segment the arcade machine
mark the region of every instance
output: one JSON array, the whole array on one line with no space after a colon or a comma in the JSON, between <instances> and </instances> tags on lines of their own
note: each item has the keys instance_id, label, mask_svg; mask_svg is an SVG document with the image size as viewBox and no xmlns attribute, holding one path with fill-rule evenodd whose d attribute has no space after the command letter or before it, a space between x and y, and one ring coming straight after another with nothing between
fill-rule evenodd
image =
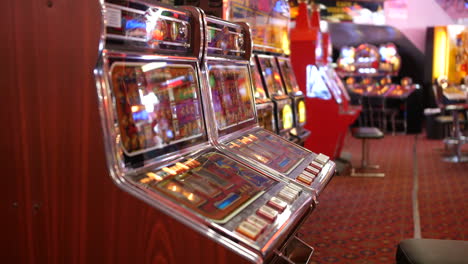
<instances>
[{"instance_id":1,"label":"arcade machine","mask_svg":"<svg viewBox=\"0 0 468 264\"><path fill-rule=\"evenodd\" d=\"M306 34L298 32L301 30L312 32L307 26L303 29L301 25L303 19L308 20L307 8L299 6L299 12L296 22L296 28L291 31L295 33L291 39L292 59L297 76L305 74L306 101L311 118L307 122L309 128L312 132L310 140L306 142L306 147L312 149L316 149L335 159L340 157L343 142L349 126L352 124L359 114L359 110L351 109L348 105L349 98L336 82L336 73L330 65L331 57L331 44L328 33L326 31L318 38L319 19L318 10L313 10L312 23L318 30L309 36L316 38L309 38L308 49L313 51L305 53L298 37L302 37ZM316 43L318 46L311 46Z\"/></svg>"},{"instance_id":2,"label":"arcade machine","mask_svg":"<svg viewBox=\"0 0 468 264\"><path fill-rule=\"evenodd\" d=\"M254 59L263 79L263 83L268 96L273 102L275 106L275 116L278 134L283 137L294 142L299 143L298 137L292 137L291 133L290 133L294 125L293 101L284 91L279 69L274 57L270 55L257 54L253 59Z\"/></svg>"},{"instance_id":3,"label":"arcade machine","mask_svg":"<svg viewBox=\"0 0 468 264\"><path fill-rule=\"evenodd\" d=\"M312 188L318 188L318 182L325 183L332 174L333 164L324 159L323 155L318 156L300 149L260 128L250 131L248 139L243 137L243 142L266 146L278 141L277 147L286 147L285 156L276 156L274 162L281 167L292 168L292 164L303 169L300 160L319 164L322 169L314 185L306 188L295 181L266 170L262 172L219 147L211 137L214 129L221 128L225 136L236 126L256 125L247 64L241 66L224 59L208 62L209 74L221 78L216 80L226 92L221 105L205 105L209 101L201 88L207 80L202 77L200 64L205 48L206 33L203 29L207 23L210 30L226 33L225 29L235 29L232 41L240 45L231 49L238 56L249 55L249 28L236 24L226 24L208 19L204 22L202 12L193 7L177 8L146 4L139 1L109 1L103 3L105 29L100 47L102 47L96 70L97 87L109 173L116 184L124 190L163 212L163 216L185 224L190 232L184 235L176 230L168 231L180 240L198 235L208 245L199 247L207 255L212 252L210 246L222 245L226 250L236 253L233 257L222 261L233 263L247 262L258 263L269 262L279 258L292 263L297 250L306 251L305 258L297 261L306 262L313 250L294 235L296 229L312 210L316 193ZM264 155L265 150L260 147L249 150L252 155ZM228 101L244 102L244 111ZM226 42L221 41L221 46L207 48L218 52ZM216 124L212 112L205 109L213 107L216 111ZM219 109L229 109L234 112L220 112ZM136 226L143 219L135 219ZM283 159L293 159L289 163Z\"/></svg>"},{"instance_id":4,"label":"arcade machine","mask_svg":"<svg viewBox=\"0 0 468 264\"><path fill-rule=\"evenodd\" d=\"M249 30L245 27L245 23L237 24L228 22L212 17L207 17L207 46L206 62L203 66L202 71L205 77L205 87L204 105L209 108L206 113L214 113L215 125L213 131L213 141L217 142L219 148L224 152L228 152L229 156L247 163L251 166L274 175L300 184L318 195L323 189L334 172L335 164L325 155L321 154L317 155L289 141L258 126L256 119L253 94L250 76L250 59L252 54Z\"/></svg>"},{"instance_id":5,"label":"arcade machine","mask_svg":"<svg viewBox=\"0 0 468 264\"><path fill-rule=\"evenodd\" d=\"M289 58L285 57L276 57L277 61L280 71L284 87L286 92L290 97L293 101L294 112L294 119L296 126L291 129L291 134L301 139L301 143L303 146L305 140L310 136L310 131L304 128L307 119L306 112L305 98L297 83L292 67L291 63Z\"/></svg>"},{"instance_id":6,"label":"arcade machine","mask_svg":"<svg viewBox=\"0 0 468 264\"><path fill-rule=\"evenodd\" d=\"M408 131L408 119L413 120L410 131L420 131L420 122L418 116L421 110L420 100L420 94L415 92L419 89L418 85L412 84L411 78L401 78L401 85L396 84L392 81L392 77L397 77L401 66L401 59L397 52L396 46L392 43L387 44L381 45L378 50L376 46L368 44L361 44L355 49L353 61L346 57L350 54L349 47L344 47L341 52L338 67L341 77L346 78L347 86L353 102L362 104L363 112L360 118L360 124L371 126L378 126L386 132L389 125L386 123L391 122L392 131L401 130L405 133ZM357 80L361 79L360 84Z\"/></svg>"},{"instance_id":7,"label":"arcade machine","mask_svg":"<svg viewBox=\"0 0 468 264\"><path fill-rule=\"evenodd\" d=\"M257 113L258 122L261 127L272 132L277 133L276 120L274 114L274 105L272 101L268 97L266 93L260 73L256 65L254 60L251 61L252 79L254 90L254 94Z\"/></svg>"}]
</instances>

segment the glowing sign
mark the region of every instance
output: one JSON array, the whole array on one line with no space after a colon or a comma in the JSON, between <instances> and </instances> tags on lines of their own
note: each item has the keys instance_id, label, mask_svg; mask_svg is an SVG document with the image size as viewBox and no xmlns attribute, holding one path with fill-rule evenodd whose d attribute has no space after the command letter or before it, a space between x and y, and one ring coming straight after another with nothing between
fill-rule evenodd
<instances>
[{"instance_id":1,"label":"glowing sign","mask_svg":"<svg viewBox=\"0 0 468 264\"><path fill-rule=\"evenodd\" d=\"M292 109L289 104L287 104L283 107L282 112L283 129L289 129L293 127L293 113Z\"/></svg>"},{"instance_id":2,"label":"glowing sign","mask_svg":"<svg viewBox=\"0 0 468 264\"><path fill-rule=\"evenodd\" d=\"M301 100L301 101L298 102L298 111L299 123L301 123L301 124L306 122L306 109L305 102Z\"/></svg>"}]
</instances>

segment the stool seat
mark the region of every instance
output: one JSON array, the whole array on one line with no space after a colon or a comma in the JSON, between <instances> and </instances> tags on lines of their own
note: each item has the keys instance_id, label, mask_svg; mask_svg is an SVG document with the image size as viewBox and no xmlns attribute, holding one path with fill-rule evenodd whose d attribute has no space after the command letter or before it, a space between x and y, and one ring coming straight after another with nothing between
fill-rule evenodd
<instances>
[{"instance_id":1,"label":"stool seat","mask_svg":"<svg viewBox=\"0 0 468 264\"><path fill-rule=\"evenodd\" d=\"M468 241L452 240L424 239L408 239L401 242L398 246L396 257L397 264L457 264L468 263Z\"/></svg>"},{"instance_id":2,"label":"stool seat","mask_svg":"<svg viewBox=\"0 0 468 264\"><path fill-rule=\"evenodd\" d=\"M379 129L375 127L354 127L356 128L352 128L352 136L359 139L380 139L384 137L384 133Z\"/></svg>"},{"instance_id":3,"label":"stool seat","mask_svg":"<svg viewBox=\"0 0 468 264\"><path fill-rule=\"evenodd\" d=\"M361 168L353 168L351 174L352 177L383 177L386 175L380 172L374 171L369 171L380 168L378 165L368 165L369 157L368 140L380 139L384 138L384 133L379 129L375 127L356 127L351 129L352 136L358 139L362 139L362 151Z\"/></svg>"}]
</instances>

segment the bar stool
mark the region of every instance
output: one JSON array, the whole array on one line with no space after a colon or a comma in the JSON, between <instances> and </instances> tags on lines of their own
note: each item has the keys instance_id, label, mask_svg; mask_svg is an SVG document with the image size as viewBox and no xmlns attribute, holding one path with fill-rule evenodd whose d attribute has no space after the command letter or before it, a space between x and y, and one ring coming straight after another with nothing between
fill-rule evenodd
<instances>
[{"instance_id":1,"label":"bar stool","mask_svg":"<svg viewBox=\"0 0 468 264\"><path fill-rule=\"evenodd\" d=\"M460 124L459 115L461 111L466 111L468 108L468 104L454 104L445 106L445 110L452 113L452 119L453 123L452 128L452 132L450 137L445 139L444 142L446 146L450 145L455 147L453 155L443 158L444 161L457 163L460 162L468 162L468 156L462 154L461 148L463 144L468 143L468 138L463 135L461 131Z\"/></svg>"},{"instance_id":2,"label":"bar stool","mask_svg":"<svg viewBox=\"0 0 468 264\"><path fill-rule=\"evenodd\" d=\"M374 170L379 169L378 165L368 165L369 159L369 146L367 141L373 139L380 139L384 138L384 133L379 129L375 127L356 127L352 129L352 136L358 139L362 139L362 149L361 168L353 168L351 174L352 177L384 177L385 174Z\"/></svg>"},{"instance_id":3,"label":"bar stool","mask_svg":"<svg viewBox=\"0 0 468 264\"><path fill-rule=\"evenodd\" d=\"M468 263L468 241L452 240L424 239L408 239L399 243L396 254L396 263L399 264L455 264Z\"/></svg>"}]
</instances>

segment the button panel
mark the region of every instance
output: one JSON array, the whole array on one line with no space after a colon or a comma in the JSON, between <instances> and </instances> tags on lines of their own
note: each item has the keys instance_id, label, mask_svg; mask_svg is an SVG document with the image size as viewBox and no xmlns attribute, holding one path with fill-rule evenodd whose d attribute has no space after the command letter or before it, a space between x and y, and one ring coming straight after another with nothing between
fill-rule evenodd
<instances>
[{"instance_id":1,"label":"button panel","mask_svg":"<svg viewBox=\"0 0 468 264\"><path fill-rule=\"evenodd\" d=\"M240 233L253 240L255 240L258 238L262 231L262 229L256 225L246 221L244 221L237 227L236 231Z\"/></svg>"},{"instance_id":2,"label":"button panel","mask_svg":"<svg viewBox=\"0 0 468 264\"><path fill-rule=\"evenodd\" d=\"M314 160L319 163L323 165L324 165L329 161L329 157L321 153L317 155Z\"/></svg>"},{"instance_id":3,"label":"button panel","mask_svg":"<svg viewBox=\"0 0 468 264\"><path fill-rule=\"evenodd\" d=\"M312 174L316 176L317 175L318 175L320 171L317 169L309 165L305 170Z\"/></svg>"},{"instance_id":4,"label":"button panel","mask_svg":"<svg viewBox=\"0 0 468 264\"><path fill-rule=\"evenodd\" d=\"M323 165L315 161L313 161L310 163L310 167L311 166L319 170L321 170L323 167Z\"/></svg>"},{"instance_id":5,"label":"button panel","mask_svg":"<svg viewBox=\"0 0 468 264\"><path fill-rule=\"evenodd\" d=\"M302 174L303 174L313 179L314 179L316 175L313 174L306 171L303 171Z\"/></svg>"},{"instance_id":6,"label":"button panel","mask_svg":"<svg viewBox=\"0 0 468 264\"><path fill-rule=\"evenodd\" d=\"M297 196L293 191L295 190L290 189L287 187L286 187L278 193L278 197L279 197L283 200L290 204L291 204L296 200Z\"/></svg>"},{"instance_id":7,"label":"button panel","mask_svg":"<svg viewBox=\"0 0 468 264\"><path fill-rule=\"evenodd\" d=\"M270 207L266 205L264 205L258 209L256 214L271 222L273 222L276 218L279 212Z\"/></svg>"},{"instance_id":8,"label":"button panel","mask_svg":"<svg viewBox=\"0 0 468 264\"><path fill-rule=\"evenodd\" d=\"M278 210L278 211L283 212L287 206L287 203L284 201L276 197L272 197L268 202L267 204L272 207Z\"/></svg>"},{"instance_id":9,"label":"button panel","mask_svg":"<svg viewBox=\"0 0 468 264\"><path fill-rule=\"evenodd\" d=\"M261 232L263 232L269 224L264 220L256 215L250 215L246 220L246 221L251 223L255 225L261 229Z\"/></svg>"}]
</instances>

